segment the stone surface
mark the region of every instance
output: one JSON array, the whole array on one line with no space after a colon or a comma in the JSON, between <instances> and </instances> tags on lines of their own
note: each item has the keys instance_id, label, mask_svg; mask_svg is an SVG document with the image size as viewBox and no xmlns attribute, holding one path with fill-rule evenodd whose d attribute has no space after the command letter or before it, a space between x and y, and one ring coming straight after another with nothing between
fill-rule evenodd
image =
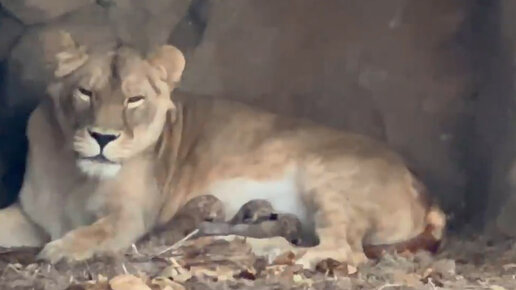
<instances>
[{"instance_id":1,"label":"stone surface","mask_svg":"<svg viewBox=\"0 0 516 290\"><path fill-rule=\"evenodd\" d=\"M113 4L109 9L110 18L117 32L117 35L123 40L139 48L143 51L150 49L155 45L166 43L169 36L176 25L184 16L192 0L112 0Z\"/></svg>"},{"instance_id":2,"label":"stone surface","mask_svg":"<svg viewBox=\"0 0 516 290\"><path fill-rule=\"evenodd\" d=\"M5 90L4 102L10 108L16 108L22 106L32 106L41 96L44 91L46 83L52 75L52 63L58 44L57 37L60 30L69 31L78 42L89 47L94 47L112 42L117 38L144 51L149 47L161 43L165 43L174 26L182 17L186 11L190 0L180 1L173 1L155 0L142 2L134 0L116 0L115 4L105 8L99 5L88 6L62 17L58 20L43 26L35 26L28 29L14 48L8 61L9 65L8 78Z\"/></svg>"},{"instance_id":3,"label":"stone surface","mask_svg":"<svg viewBox=\"0 0 516 290\"><path fill-rule=\"evenodd\" d=\"M488 177L488 183L485 189L485 200L489 207L484 219L490 220L495 217L495 224L498 230L507 235L516 237L516 132L513 128L516 124L516 93L514 85L516 80L516 2L508 0L503 0L494 8L500 8L499 13L493 13L485 20L485 24L500 27L500 32L485 39L482 47L485 51L482 58L485 71L484 81L480 91L479 100L479 108L477 112L478 150L478 164L483 167L485 171L480 171Z\"/></svg>"},{"instance_id":4,"label":"stone surface","mask_svg":"<svg viewBox=\"0 0 516 290\"><path fill-rule=\"evenodd\" d=\"M167 42L176 46L184 53L186 58L189 59L194 51L204 38L203 36L207 26L209 17L211 14L212 1L202 0L193 0L190 5L186 13L179 23L175 26L169 37Z\"/></svg>"},{"instance_id":5,"label":"stone surface","mask_svg":"<svg viewBox=\"0 0 516 290\"><path fill-rule=\"evenodd\" d=\"M295 6L287 2L243 0L241 1L214 1L203 41L188 61L182 88L192 92L241 100L280 113L310 118L329 125L367 134L384 140L404 155L414 168L429 184L432 192L442 198L446 205L451 207L461 203L465 178L459 163L456 145L461 137L457 134L459 121L465 110L462 97L470 92L466 52L455 42L468 15L467 1L387 1L326 1L324 6L312 1L298 0Z\"/></svg>"},{"instance_id":6,"label":"stone surface","mask_svg":"<svg viewBox=\"0 0 516 290\"><path fill-rule=\"evenodd\" d=\"M64 15L89 4L94 3L94 0L0 0L3 7L25 24L29 25L39 23L47 22L60 16Z\"/></svg>"},{"instance_id":7,"label":"stone surface","mask_svg":"<svg viewBox=\"0 0 516 290\"><path fill-rule=\"evenodd\" d=\"M46 82L52 77L52 66L53 58L59 47L58 35L60 30L67 30L80 43L89 46L103 45L115 39L114 29L110 29L107 11L99 6L88 6L48 25L31 27L24 34L13 49L8 60L8 68L7 79L4 90L4 109L11 111L24 107L32 107L45 92Z\"/></svg>"},{"instance_id":8,"label":"stone surface","mask_svg":"<svg viewBox=\"0 0 516 290\"><path fill-rule=\"evenodd\" d=\"M10 51L11 47L13 46L15 42L22 33L24 28L23 29L23 25L16 20L12 18L5 14L0 10L0 60L5 59Z\"/></svg>"}]
</instances>

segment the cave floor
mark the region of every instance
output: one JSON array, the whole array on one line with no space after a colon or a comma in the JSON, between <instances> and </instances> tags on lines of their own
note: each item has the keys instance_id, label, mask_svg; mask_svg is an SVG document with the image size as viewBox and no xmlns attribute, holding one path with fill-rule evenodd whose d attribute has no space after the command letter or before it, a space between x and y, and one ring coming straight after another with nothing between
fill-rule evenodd
<instances>
[{"instance_id":1,"label":"cave floor","mask_svg":"<svg viewBox=\"0 0 516 290\"><path fill-rule=\"evenodd\" d=\"M489 289L493 290L516 289L516 244L513 239L493 242L481 236L449 237L440 253L434 256L425 253L388 255L378 261L371 261L357 269L347 265L331 261L321 264L316 271L304 270L293 262L293 256L281 255L272 262L254 254L248 244L241 238L231 239L201 238L188 240L173 249L161 254L163 247L134 247L122 256L100 258L74 264L60 263L54 266L35 261L34 255L38 249L1 249L0 254L0 289L79 289L98 290L102 289L125 290L165 289L169 290L184 289Z\"/></svg>"}]
</instances>

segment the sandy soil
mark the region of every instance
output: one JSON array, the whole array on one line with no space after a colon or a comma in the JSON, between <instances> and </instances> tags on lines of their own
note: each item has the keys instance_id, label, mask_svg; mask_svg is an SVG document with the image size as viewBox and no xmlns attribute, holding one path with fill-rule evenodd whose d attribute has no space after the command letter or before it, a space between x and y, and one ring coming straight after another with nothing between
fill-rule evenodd
<instances>
[{"instance_id":1,"label":"sandy soil","mask_svg":"<svg viewBox=\"0 0 516 290\"><path fill-rule=\"evenodd\" d=\"M226 240L215 237L208 237L186 240L165 251L166 247L158 247L148 244L136 246L122 256L107 257L74 264L61 263L53 266L35 261L34 256L38 249L4 249L0 251L0 289L111 289L116 290L175 289L490 289L495 290L516 289L516 244L513 239L493 242L482 236L449 237L444 249L434 257L426 253L387 255L379 261L371 261L357 269L331 260L320 264L315 271L303 270L287 252L270 263L267 258L255 255L247 242L240 238Z\"/></svg>"}]
</instances>

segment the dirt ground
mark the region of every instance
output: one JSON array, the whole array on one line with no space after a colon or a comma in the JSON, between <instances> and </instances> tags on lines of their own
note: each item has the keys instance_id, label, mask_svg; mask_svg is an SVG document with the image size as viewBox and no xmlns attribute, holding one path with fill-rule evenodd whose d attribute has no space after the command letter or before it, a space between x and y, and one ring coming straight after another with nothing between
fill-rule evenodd
<instances>
[{"instance_id":1,"label":"dirt ground","mask_svg":"<svg viewBox=\"0 0 516 290\"><path fill-rule=\"evenodd\" d=\"M425 253L388 255L378 261L371 261L357 269L331 260L320 263L315 271L304 270L288 252L274 258L255 255L248 243L242 237L207 237L185 240L168 247L134 246L123 256L109 257L73 264L61 263L53 266L35 261L34 256L38 249L3 249L0 253L0 289L47 289L130 290L165 289L169 290L186 289L489 289L493 290L516 289L516 244L514 240L491 241L481 236L463 236L459 237L450 237L440 253L434 256Z\"/></svg>"}]
</instances>

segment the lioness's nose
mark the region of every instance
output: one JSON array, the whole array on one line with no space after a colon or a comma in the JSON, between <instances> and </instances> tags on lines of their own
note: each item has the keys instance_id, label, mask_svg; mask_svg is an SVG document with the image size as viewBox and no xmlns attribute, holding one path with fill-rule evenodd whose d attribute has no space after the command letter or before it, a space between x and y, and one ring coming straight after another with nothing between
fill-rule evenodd
<instances>
[{"instance_id":1,"label":"lioness's nose","mask_svg":"<svg viewBox=\"0 0 516 290\"><path fill-rule=\"evenodd\" d=\"M119 135L113 134L107 134L96 132L92 130L88 130L88 132L91 136L93 138L96 140L102 150L108 143L109 143L115 140L119 137Z\"/></svg>"}]
</instances>

